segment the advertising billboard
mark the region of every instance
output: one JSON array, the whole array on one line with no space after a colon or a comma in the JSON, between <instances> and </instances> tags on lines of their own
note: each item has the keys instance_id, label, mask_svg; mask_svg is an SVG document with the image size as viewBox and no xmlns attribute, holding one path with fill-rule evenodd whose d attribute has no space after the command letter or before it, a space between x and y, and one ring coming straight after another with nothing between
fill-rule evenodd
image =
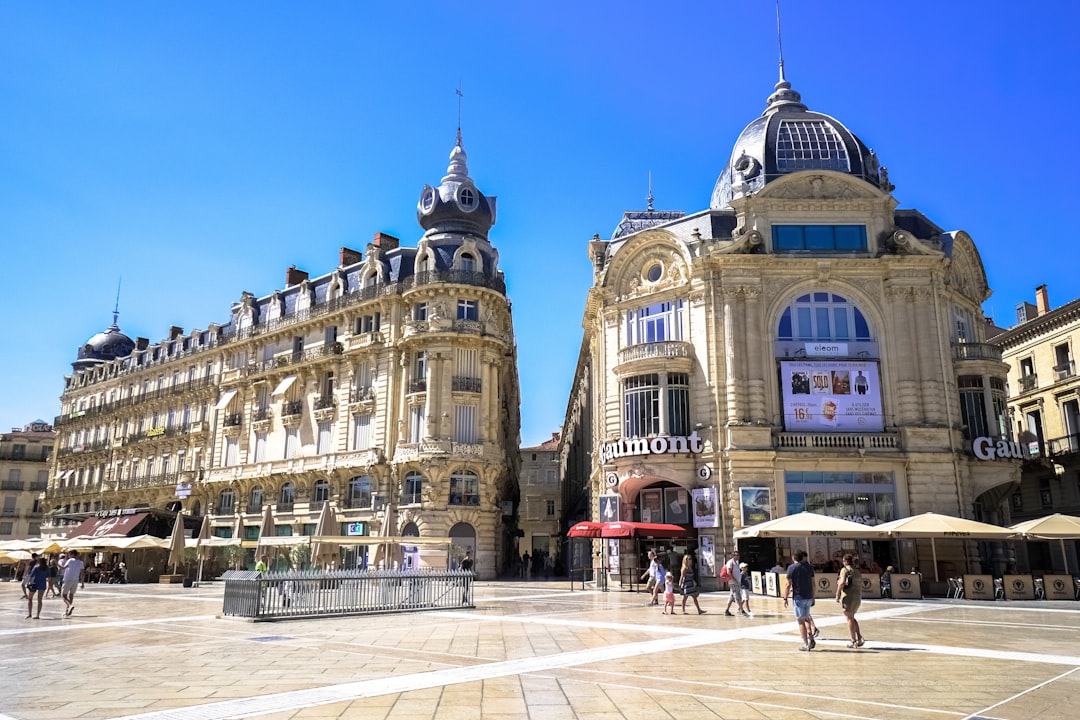
<instances>
[{"instance_id":1,"label":"advertising billboard","mask_svg":"<svg viewBox=\"0 0 1080 720\"><path fill-rule=\"evenodd\" d=\"M878 363L873 361L821 360L780 361L780 378L785 430L790 431L857 432L879 432L884 429Z\"/></svg>"}]
</instances>

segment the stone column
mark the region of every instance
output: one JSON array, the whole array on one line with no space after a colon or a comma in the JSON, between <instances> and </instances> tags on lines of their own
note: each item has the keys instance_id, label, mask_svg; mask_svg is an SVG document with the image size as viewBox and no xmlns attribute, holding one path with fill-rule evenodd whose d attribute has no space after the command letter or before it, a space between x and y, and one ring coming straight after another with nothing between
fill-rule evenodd
<instances>
[{"instance_id":1,"label":"stone column","mask_svg":"<svg viewBox=\"0 0 1080 720\"><path fill-rule=\"evenodd\" d=\"M398 417L398 443L406 443L408 439L408 425L411 420L411 411L408 402L409 366L409 353L402 351L399 359L400 375L400 388L399 393L400 401Z\"/></svg>"},{"instance_id":2,"label":"stone column","mask_svg":"<svg viewBox=\"0 0 1080 720\"><path fill-rule=\"evenodd\" d=\"M727 423L731 425L738 424L743 416L742 408L744 404L739 376L742 370L740 344L736 338L736 325L741 323L741 310L737 301L741 289L736 287L723 287L723 328L725 363L725 388L727 396Z\"/></svg>"},{"instance_id":3,"label":"stone column","mask_svg":"<svg viewBox=\"0 0 1080 720\"><path fill-rule=\"evenodd\" d=\"M761 288L754 286L743 287L745 300L745 323L743 333L746 359L749 411L749 417L752 422L771 424L771 419L767 415L767 406L765 394L765 370L769 360L762 357L762 346L765 341L771 341L773 334L770 328L762 327Z\"/></svg>"}]
</instances>

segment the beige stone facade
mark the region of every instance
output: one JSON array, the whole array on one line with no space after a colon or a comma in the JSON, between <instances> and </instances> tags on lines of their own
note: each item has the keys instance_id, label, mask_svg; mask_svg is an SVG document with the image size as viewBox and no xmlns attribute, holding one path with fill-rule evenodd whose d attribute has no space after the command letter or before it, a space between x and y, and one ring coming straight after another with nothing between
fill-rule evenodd
<instances>
[{"instance_id":1,"label":"beige stone facade","mask_svg":"<svg viewBox=\"0 0 1080 720\"><path fill-rule=\"evenodd\" d=\"M809 111L783 78L765 113L745 130L717 183L710 209L693 214L648 210L626 214L609 241L595 237L588 249L595 276L585 307L582 351L564 427L564 474L588 478L589 510L567 520L594 518L616 501L620 519L678 524L691 529L709 554L706 572L732 548L734 531L769 518L806 510L873 524L928 511L996 521L1003 496L992 491L1017 479L1020 460L980 461L971 453L967 418L974 405L961 407L960 387L979 387L977 403L993 436L1003 435L1005 371L998 348L986 343L981 303L990 295L978 250L964 231L946 232L916 210L898 210L887 173L872 152L834 118ZM854 548L868 561L930 568L930 544L865 542ZM792 540L743 543L743 559L763 570L792 550ZM979 564L978 547L956 543L937 552L941 576ZM811 543L812 561L827 562L841 551L841 543L822 538ZM579 439L588 437L589 453L571 450Z\"/></svg>"},{"instance_id":2,"label":"beige stone facade","mask_svg":"<svg viewBox=\"0 0 1080 720\"><path fill-rule=\"evenodd\" d=\"M1080 376L1077 372L1075 354L1080 348L1080 300L1073 300L1057 308L1051 308L1046 285L1036 289L1036 304L1022 303L1018 308L1017 325L992 337L992 342L1001 348L1009 373L1008 413L1012 431L1028 460L1024 464L1019 483L1008 487L1008 510L1011 523L1033 519L1057 512L1074 515L1080 514ZM1021 569L1054 569L1065 572L1061 542L1018 544L1018 563ZM1070 570L1078 568L1077 542L1070 541L1064 544Z\"/></svg>"},{"instance_id":3,"label":"beige stone facade","mask_svg":"<svg viewBox=\"0 0 1080 720\"><path fill-rule=\"evenodd\" d=\"M518 525L521 532L518 545L518 555L528 552L531 558L538 550L554 559L560 554L559 537L561 510L561 489L559 479L559 434L555 433L552 438L536 446L520 448L520 461Z\"/></svg>"},{"instance_id":4,"label":"beige stone facade","mask_svg":"<svg viewBox=\"0 0 1080 720\"><path fill-rule=\"evenodd\" d=\"M39 535L43 514L39 498L47 486L49 467L52 460L55 436L51 425L38 421L0 435L0 518L0 541Z\"/></svg>"},{"instance_id":5,"label":"beige stone facade","mask_svg":"<svg viewBox=\"0 0 1080 720\"><path fill-rule=\"evenodd\" d=\"M84 346L61 399L57 462L47 501L60 510L58 524L108 509L144 506L211 515L215 534L256 540L264 506L271 506L277 535L311 535L323 503L330 502L345 534L453 537L452 564L469 548L480 576L494 576L515 547L508 521L517 491L518 384L512 318L497 253L486 238L494 219L495 198L486 198L469 178L459 137L448 173L438 187L425 186L417 211L424 233L414 248L380 232L363 253L342 248L337 268L315 279L294 267L288 269L285 287L261 298L243 292L225 324L187 333L175 327L164 342L130 341L114 326Z\"/></svg>"}]
</instances>

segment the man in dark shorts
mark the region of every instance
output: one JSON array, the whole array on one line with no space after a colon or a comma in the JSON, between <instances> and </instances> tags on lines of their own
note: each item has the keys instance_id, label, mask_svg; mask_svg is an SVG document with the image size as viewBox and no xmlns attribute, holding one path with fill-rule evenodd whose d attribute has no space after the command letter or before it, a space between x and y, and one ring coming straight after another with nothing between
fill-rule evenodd
<instances>
[{"instance_id":1,"label":"man in dark shorts","mask_svg":"<svg viewBox=\"0 0 1080 720\"><path fill-rule=\"evenodd\" d=\"M795 561L787 570L788 585L784 599L784 607L788 607L790 597L794 596L794 608L803 644L799 651L811 651L816 645L812 631L811 608L814 597L814 569L806 562L807 552L799 550L794 554Z\"/></svg>"}]
</instances>

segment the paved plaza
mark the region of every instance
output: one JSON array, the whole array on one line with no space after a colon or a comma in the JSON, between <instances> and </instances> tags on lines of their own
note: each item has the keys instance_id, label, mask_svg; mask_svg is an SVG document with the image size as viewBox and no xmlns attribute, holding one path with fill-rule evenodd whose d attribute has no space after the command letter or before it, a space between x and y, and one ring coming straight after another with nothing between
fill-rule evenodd
<instances>
[{"instance_id":1,"label":"paved plaza","mask_svg":"<svg viewBox=\"0 0 1080 720\"><path fill-rule=\"evenodd\" d=\"M866 601L860 614L866 647L849 651L843 619L834 603L818 601L815 611L822 632L816 651L800 653L796 625L778 599L753 598L754 618L724 616L725 595L708 593L701 598L707 614L664 616L641 593L570 591L567 582L481 582L476 585L476 609L265 623L220 618L223 586L217 582L198 589L151 585L91 585L78 593L74 615L64 620L61 600L47 599L41 620L27 620L17 585L0 582L0 720L66 720L70 718L142 720L215 720L245 717L279 720L288 718L618 720L681 718L887 718L907 719L996 718L1021 720L1076 717L1075 698L1080 697L1080 602Z\"/></svg>"}]
</instances>

